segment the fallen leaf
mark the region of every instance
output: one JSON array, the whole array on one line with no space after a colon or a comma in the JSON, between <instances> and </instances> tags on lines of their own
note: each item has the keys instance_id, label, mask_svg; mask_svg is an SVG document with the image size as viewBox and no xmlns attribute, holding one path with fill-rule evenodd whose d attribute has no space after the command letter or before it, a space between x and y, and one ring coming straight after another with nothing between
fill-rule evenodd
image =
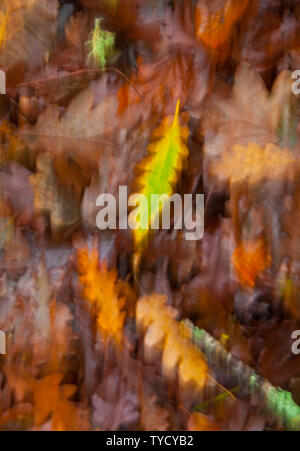
<instances>
[{"instance_id":1,"label":"fallen leaf","mask_svg":"<svg viewBox=\"0 0 300 451\"><path fill-rule=\"evenodd\" d=\"M180 326L175 319L177 316L177 311L170 306L166 305L167 298L158 294L154 294L149 297L140 298L137 304L136 317L139 325L146 330L144 342L145 350L146 354L150 355L153 351L153 347L157 347L163 351L162 362L163 370L167 376L171 376L177 366L181 382L184 385L192 381L198 388L202 389L205 384L207 375L207 365L201 353L193 345L189 340L185 338L181 331Z\"/></svg>"},{"instance_id":2,"label":"fallen leaf","mask_svg":"<svg viewBox=\"0 0 300 451\"><path fill-rule=\"evenodd\" d=\"M50 215L51 229L54 234L58 234L67 227L74 225L79 219L79 197L73 189L64 185L63 181L59 177L55 169L52 155L48 153L43 153L38 156L37 165L37 174L31 175L30 180L34 187L34 202L35 208L38 213L46 213Z\"/></svg>"},{"instance_id":3,"label":"fallen leaf","mask_svg":"<svg viewBox=\"0 0 300 451\"><path fill-rule=\"evenodd\" d=\"M248 0L203 0L197 2L196 11L196 37L213 49L216 49L230 39L233 33L234 27L243 15L249 3Z\"/></svg>"},{"instance_id":4,"label":"fallen leaf","mask_svg":"<svg viewBox=\"0 0 300 451\"><path fill-rule=\"evenodd\" d=\"M241 283L247 286L254 287L255 285L256 277L270 265L271 259L268 252L264 239L258 239L256 240L251 240L241 243L235 250L232 256L232 261L236 272L238 276Z\"/></svg>"},{"instance_id":5,"label":"fallen leaf","mask_svg":"<svg viewBox=\"0 0 300 451\"><path fill-rule=\"evenodd\" d=\"M106 262L99 262L99 258L97 250L94 247L90 253L87 248L79 249L78 256L78 266L80 277L80 281L83 287L83 295L89 302L96 318L98 327L105 340L112 338L118 345L122 345L123 327L126 313L123 310L125 299L119 297L117 289L117 279L116 272L112 270L108 270Z\"/></svg>"},{"instance_id":6,"label":"fallen leaf","mask_svg":"<svg viewBox=\"0 0 300 451\"><path fill-rule=\"evenodd\" d=\"M56 34L58 4L57 0L16 0L12 2L9 0L4 0L0 7L0 66L7 67L23 61L30 65L31 69L40 65L45 60L46 54L51 48Z\"/></svg>"},{"instance_id":7,"label":"fallen leaf","mask_svg":"<svg viewBox=\"0 0 300 451\"><path fill-rule=\"evenodd\" d=\"M86 410L82 409L82 406L68 400L77 392L77 386L68 384L61 385L62 379L63 378L62 374L55 373L34 382L33 386L34 412L34 418L35 426L42 426L51 416L51 430L56 431L68 431L85 430L89 428Z\"/></svg>"},{"instance_id":8,"label":"fallen leaf","mask_svg":"<svg viewBox=\"0 0 300 451\"><path fill-rule=\"evenodd\" d=\"M158 405L156 395L143 393L142 401L141 418L141 422L143 430L148 431L167 431L169 427L169 420L168 422L169 412L165 409Z\"/></svg>"},{"instance_id":9,"label":"fallen leaf","mask_svg":"<svg viewBox=\"0 0 300 451\"><path fill-rule=\"evenodd\" d=\"M293 171L299 160L295 156L289 149L282 149L272 144L267 144L264 148L255 143L251 143L246 147L239 145L233 146L232 151L224 152L219 162L216 162L212 167L212 172L214 176L229 180L231 184L242 182L253 184L261 182L265 179L278 179L291 177Z\"/></svg>"}]
</instances>

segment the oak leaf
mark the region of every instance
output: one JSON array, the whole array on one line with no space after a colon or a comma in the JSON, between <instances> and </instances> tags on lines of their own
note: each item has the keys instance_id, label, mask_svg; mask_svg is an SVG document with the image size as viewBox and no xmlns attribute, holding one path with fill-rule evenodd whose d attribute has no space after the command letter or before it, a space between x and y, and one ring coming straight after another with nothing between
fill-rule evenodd
<instances>
[{"instance_id":1,"label":"oak leaf","mask_svg":"<svg viewBox=\"0 0 300 451\"><path fill-rule=\"evenodd\" d=\"M61 385L63 374L55 373L38 380L34 381L33 386L34 414L34 420L35 426L42 426L51 417L51 430L56 431L66 431L88 429L87 412L82 410L81 406L68 400L77 392L77 386L68 384Z\"/></svg>"},{"instance_id":2,"label":"oak leaf","mask_svg":"<svg viewBox=\"0 0 300 451\"><path fill-rule=\"evenodd\" d=\"M212 174L216 177L230 181L230 183L247 182L251 184L259 183L265 179L273 179L288 178L293 172L295 166L298 162L293 152L288 149L282 149L273 144L269 143L264 147L254 143L250 143L247 147L238 144L233 146L232 150L223 153L219 161L212 165Z\"/></svg>"},{"instance_id":3,"label":"oak leaf","mask_svg":"<svg viewBox=\"0 0 300 451\"><path fill-rule=\"evenodd\" d=\"M206 134L204 147L205 155L205 166L208 162L213 165L216 158L221 156L225 152L230 152L235 145L241 145L247 148L252 142L264 148L268 144L279 145L283 147L290 147L289 142L283 139L280 126L289 111L289 106L293 96L291 87L292 81L290 71L283 71L275 80L271 93L267 89L262 77L252 68L247 64L241 64L238 68L235 75L234 84L231 95L227 95L223 85L217 89L208 106L204 118Z\"/></svg>"},{"instance_id":4,"label":"oak leaf","mask_svg":"<svg viewBox=\"0 0 300 451\"><path fill-rule=\"evenodd\" d=\"M175 319L177 316L177 312L173 307L166 305L167 297L160 295L154 294L149 297L140 298L137 304L136 315L137 323L146 331L144 343L146 354L152 353L153 347L158 347L162 352L162 364L165 374L171 376L177 366L181 382L185 384L192 382L198 387L202 389L205 384L207 375L207 365L203 356L184 335L179 323Z\"/></svg>"},{"instance_id":5,"label":"oak leaf","mask_svg":"<svg viewBox=\"0 0 300 451\"><path fill-rule=\"evenodd\" d=\"M142 93L143 107L152 106L152 116L154 111L160 112L166 116L174 112L171 110L179 98L182 105L188 105L192 108L198 108L212 86L213 70L212 62L207 53L198 49L196 53L193 46L171 46L170 52L163 52L158 54L154 60L149 61L139 57L137 61L138 68L137 73L132 76L132 81ZM141 98L134 89L129 89L127 93L123 92L120 99L127 100L128 105L139 102Z\"/></svg>"},{"instance_id":6,"label":"oak leaf","mask_svg":"<svg viewBox=\"0 0 300 451\"><path fill-rule=\"evenodd\" d=\"M125 303L125 299L119 297L117 286L117 275L115 270L108 270L106 262L99 261L99 256L97 251L94 247L89 253L88 247L78 250L78 261L79 279L83 288L83 296L90 304L96 318L98 327L105 340L112 338L117 344L121 345L123 336L122 331L125 319L125 312L122 311Z\"/></svg>"},{"instance_id":7,"label":"oak leaf","mask_svg":"<svg viewBox=\"0 0 300 451\"><path fill-rule=\"evenodd\" d=\"M102 137L114 132L118 124L115 118L117 114L118 106L118 102L116 96L111 94L99 100L97 89L103 89L103 82L95 82L94 89L89 87L81 91L69 104L65 111L62 113L59 106L53 104L48 106L39 116L37 123L33 126L26 125L19 129L20 135L33 151L44 151L58 155L62 153L67 154L85 169L98 164L101 153L106 145L110 149L112 143Z\"/></svg>"}]
</instances>

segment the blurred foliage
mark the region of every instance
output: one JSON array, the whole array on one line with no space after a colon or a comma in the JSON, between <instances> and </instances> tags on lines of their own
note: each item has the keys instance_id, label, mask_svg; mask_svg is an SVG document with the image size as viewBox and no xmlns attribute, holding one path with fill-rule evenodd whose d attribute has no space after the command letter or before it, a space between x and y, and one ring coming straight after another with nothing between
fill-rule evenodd
<instances>
[{"instance_id":1,"label":"blurred foliage","mask_svg":"<svg viewBox=\"0 0 300 451\"><path fill-rule=\"evenodd\" d=\"M6 71L6 95L0 95L0 329L6 332L7 354L0 357L0 430L279 430L292 423L300 398L300 355L292 354L292 333L300 328L300 187L299 96L292 94L293 72L300 69L300 6L295 0L3 0L0 5L0 69ZM128 196L139 191L149 199L152 194L205 194L205 234L201 241L186 241L184 230L174 230L174 213L171 217L172 230L146 230L97 230L97 197L104 192L118 197L119 186L128 186ZM246 367L268 383L268 411L279 412L282 403L285 421L264 412L266 402L247 390L219 365L222 354L236 360L237 369ZM204 353L197 349L179 321L189 319L208 337Z\"/></svg>"}]
</instances>

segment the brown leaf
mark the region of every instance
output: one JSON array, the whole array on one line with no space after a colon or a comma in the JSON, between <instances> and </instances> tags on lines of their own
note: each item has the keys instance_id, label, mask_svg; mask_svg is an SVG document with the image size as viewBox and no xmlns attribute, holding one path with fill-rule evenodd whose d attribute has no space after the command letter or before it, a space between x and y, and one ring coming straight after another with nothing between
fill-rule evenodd
<instances>
[{"instance_id":1,"label":"brown leaf","mask_svg":"<svg viewBox=\"0 0 300 451\"><path fill-rule=\"evenodd\" d=\"M291 74L287 71L281 73L274 84L271 95L267 90L264 82L260 76L248 65L244 64L239 67L236 73L232 97L227 99L221 98L217 95L211 100L211 108L206 113L206 118L207 136L205 142L205 164L217 157L222 155L226 152L231 153L234 146L239 145L248 147L250 143L264 147L268 144L279 144L280 140L278 129L285 108L292 96L291 85L292 81Z\"/></svg>"},{"instance_id":2,"label":"brown leaf","mask_svg":"<svg viewBox=\"0 0 300 451\"><path fill-rule=\"evenodd\" d=\"M36 211L42 213L46 213L50 215L51 229L55 234L59 233L67 227L74 225L79 220L79 197L72 189L65 187L63 182L59 177L55 169L52 155L49 153L45 153L38 156L37 165L37 174L31 176L30 179L34 187L35 196L34 203Z\"/></svg>"},{"instance_id":3,"label":"brown leaf","mask_svg":"<svg viewBox=\"0 0 300 451\"><path fill-rule=\"evenodd\" d=\"M144 392L142 398L141 423L143 430L148 431L167 431L169 428L169 420L168 422L169 412L157 404L157 399L156 395L148 394Z\"/></svg>"},{"instance_id":4,"label":"brown leaf","mask_svg":"<svg viewBox=\"0 0 300 451\"><path fill-rule=\"evenodd\" d=\"M97 92L97 87L95 85L95 89L88 88L80 92L70 103L68 107L62 115L60 109L57 105L51 105L40 115L36 125L33 127L27 126L22 128L21 133L23 137L29 144L32 149L37 150L41 150L56 154L65 153L69 154L78 163L84 167L97 164L102 148L105 144L110 147L111 143L106 140L102 136L113 132L118 124L115 118L119 106L115 95L109 95L99 100ZM99 90L102 85L98 83Z\"/></svg>"},{"instance_id":5,"label":"brown leaf","mask_svg":"<svg viewBox=\"0 0 300 451\"><path fill-rule=\"evenodd\" d=\"M0 66L7 67L22 61L30 64L31 68L38 66L46 59L47 52L51 49L56 33L58 4L57 0L34 0L30 1L24 0L5 0L1 2L0 11Z\"/></svg>"},{"instance_id":6,"label":"brown leaf","mask_svg":"<svg viewBox=\"0 0 300 451\"><path fill-rule=\"evenodd\" d=\"M98 427L103 430L117 430L121 428L128 427L137 423L139 417L138 406L138 397L132 385L132 378L128 379L120 374L119 370L115 369L111 369L98 388L97 392L92 396L93 412L93 421L96 427Z\"/></svg>"}]
</instances>

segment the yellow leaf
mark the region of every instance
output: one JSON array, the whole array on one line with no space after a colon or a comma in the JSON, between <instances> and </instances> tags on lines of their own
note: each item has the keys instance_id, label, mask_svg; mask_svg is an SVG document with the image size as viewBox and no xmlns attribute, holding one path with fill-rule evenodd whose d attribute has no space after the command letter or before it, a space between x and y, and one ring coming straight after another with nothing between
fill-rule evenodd
<instances>
[{"instance_id":1,"label":"yellow leaf","mask_svg":"<svg viewBox=\"0 0 300 451\"><path fill-rule=\"evenodd\" d=\"M125 302L124 298L118 297L117 282L117 276L114 270L109 271L106 262L100 262L97 250L94 247L90 253L87 247L78 251L78 268L80 276L79 279L83 287L83 295L90 303L96 315L98 327L105 340L113 338L116 343L121 344L123 336L122 331L126 313L122 311Z\"/></svg>"},{"instance_id":2,"label":"yellow leaf","mask_svg":"<svg viewBox=\"0 0 300 451\"><path fill-rule=\"evenodd\" d=\"M239 145L233 146L232 150L223 153L219 161L212 166L212 173L220 178L228 180L232 183L247 182L252 184L261 182L264 178L269 179L275 179L288 177L293 168L294 164L298 161L289 149L282 149L270 143L263 147L255 143L251 143L246 147Z\"/></svg>"},{"instance_id":3,"label":"yellow leaf","mask_svg":"<svg viewBox=\"0 0 300 451\"><path fill-rule=\"evenodd\" d=\"M144 343L145 351L152 353L153 347L158 347L163 351L162 362L163 370L167 376L172 374L177 366L182 385L192 382L201 389L205 385L207 373L207 365L202 354L184 335L179 323L176 321L177 311L172 307L166 305L167 297L158 294L154 294L149 297L144 297L139 300L137 305L136 316L138 324L146 331Z\"/></svg>"}]
</instances>

